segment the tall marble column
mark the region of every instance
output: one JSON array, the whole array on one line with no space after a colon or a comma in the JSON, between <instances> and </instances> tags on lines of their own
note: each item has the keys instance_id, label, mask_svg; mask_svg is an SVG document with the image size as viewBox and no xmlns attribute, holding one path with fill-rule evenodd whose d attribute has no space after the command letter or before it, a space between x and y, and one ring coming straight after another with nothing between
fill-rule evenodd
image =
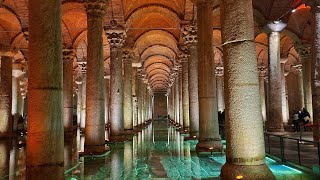
<instances>
[{"instance_id":1,"label":"tall marble column","mask_svg":"<svg viewBox=\"0 0 320 180\"><path fill-rule=\"evenodd\" d=\"M282 91L281 95L282 101L282 113L284 126L288 124L289 116L288 107L287 90L286 81L286 77L288 74L285 69L285 64L288 60L288 57L282 57L280 58L281 74L281 87Z\"/></svg>"},{"instance_id":2,"label":"tall marble column","mask_svg":"<svg viewBox=\"0 0 320 180\"><path fill-rule=\"evenodd\" d=\"M137 128L135 128L138 124L138 88L137 90L138 86L138 81L137 72L137 68L133 68L132 75L132 106L133 114L132 112L133 124L135 130Z\"/></svg>"},{"instance_id":3,"label":"tall marble column","mask_svg":"<svg viewBox=\"0 0 320 180\"><path fill-rule=\"evenodd\" d=\"M188 61L189 67L188 71L189 79L188 87L189 93L189 110L190 128L189 133L191 138L197 138L199 134L199 105L198 84L198 66L197 37L197 26L194 24L190 24L192 25L188 25L184 26L182 35L184 40L185 40L186 45L188 45L188 51L189 57Z\"/></svg>"},{"instance_id":4,"label":"tall marble column","mask_svg":"<svg viewBox=\"0 0 320 180\"><path fill-rule=\"evenodd\" d=\"M174 87L175 91L175 121L178 127L179 124L180 126L180 104L179 99L180 101L179 94L179 89L180 91L179 84L179 73L177 70L176 75L177 75L175 81L175 89Z\"/></svg>"},{"instance_id":5,"label":"tall marble column","mask_svg":"<svg viewBox=\"0 0 320 180\"><path fill-rule=\"evenodd\" d=\"M265 66L261 65L259 67L258 65L259 82L260 97L261 107L262 117L263 123L266 123L267 117L266 104L266 100L265 83L265 79L267 72L267 68Z\"/></svg>"},{"instance_id":6,"label":"tall marble column","mask_svg":"<svg viewBox=\"0 0 320 180\"><path fill-rule=\"evenodd\" d=\"M63 50L63 94L64 114L64 130L65 136L72 136L73 130L73 61L75 57L75 55L72 49L67 49Z\"/></svg>"},{"instance_id":7,"label":"tall marble column","mask_svg":"<svg viewBox=\"0 0 320 180\"><path fill-rule=\"evenodd\" d=\"M109 123L110 113L110 75L108 75L104 77L105 81L105 124L108 124Z\"/></svg>"},{"instance_id":8,"label":"tall marble column","mask_svg":"<svg viewBox=\"0 0 320 180\"><path fill-rule=\"evenodd\" d=\"M190 124L189 119L189 92L188 85L189 87L188 71L189 67L188 66L188 56L187 52L183 52L185 53L181 54L182 72L182 94L183 112L183 132L185 133L189 133L189 128Z\"/></svg>"},{"instance_id":9,"label":"tall marble column","mask_svg":"<svg viewBox=\"0 0 320 180\"><path fill-rule=\"evenodd\" d=\"M75 82L77 85L78 90L77 95L77 126L79 126L80 128L81 116L81 110L82 94L82 79L79 73L78 75L75 79Z\"/></svg>"},{"instance_id":10,"label":"tall marble column","mask_svg":"<svg viewBox=\"0 0 320 180\"><path fill-rule=\"evenodd\" d=\"M123 102L124 97L123 86L122 68L123 46L125 42L126 33L122 30L107 30L106 35L107 35L111 50L110 55L110 62L111 60L110 71L111 74L110 79L110 118L111 128L110 141L124 141L124 124L123 111L124 113Z\"/></svg>"},{"instance_id":11,"label":"tall marble column","mask_svg":"<svg viewBox=\"0 0 320 180\"><path fill-rule=\"evenodd\" d=\"M198 144L196 146L196 151L222 151L223 147L219 133L219 129L217 109L216 85L215 70L213 59L214 59L213 45L212 36L213 36L212 29L212 25L213 15L212 11L213 7L213 0L196 0L197 10L198 39L198 58L199 62L198 66L199 92L199 140Z\"/></svg>"},{"instance_id":12,"label":"tall marble column","mask_svg":"<svg viewBox=\"0 0 320 180\"><path fill-rule=\"evenodd\" d=\"M313 117L312 98L312 78L311 72L312 70L312 61L311 50L311 46L306 45L297 47L297 48L300 58L302 62L303 83L304 91L304 108L306 108L310 114L311 118L312 121Z\"/></svg>"},{"instance_id":13,"label":"tall marble column","mask_svg":"<svg viewBox=\"0 0 320 180\"><path fill-rule=\"evenodd\" d=\"M2 54L1 52L1 63L0 90L0 137L8 137L12 135L12 127L13 125L11 112L12 106L12 61L13 53L12 55L8 54Z\"/></svg>"},{"instance_id":14,"label":"tall marble column","mask_svg":"<svg viewBox=\"0 0 320 180\"><path fill-rule=\"evenodd\" d=\"M236 177L242 175L242 179L261 179L272 180L276 178L265 163L265 149L260 101L259 85L254 38L254 28L252 0L241 1L227 0L223 0L221 6L221 21L222 39L225 74L226 132L226 162L222 167L220 175L221 179L239 179ZM237 22L237 26L233 25Z\"/></svg>"},{"instance_id":15,"label":"tall marble column","mask_svg":"<svg viewBox=\"0 0 320 180\"><path fill-rule=\"evenodd\" d=\"M85 140L85 154L102 154L106 152L105 141L105 95L104 72L103 43L103 17L105 14L106 9L106 4L107 0L96 0L94 1L87 1L85 5L87 14L87 26L88 30L87 37L88 41L87 54L87 69L86 102L86 107Z\"/></svg>"},{"instance_id":16,"label":"tall marble column","mask_svg":"<svg viewBox=\"0 0 320 180\"><path fill-rule=\"evenodd\" d=\"M320 139L320 73L319 75L320 69L320 2L314 4L312 8L313 14L313 19L314 27L313 32L314 30L313 47L313 53L312 66L311 64L312 70L312 91L313 99L312 97L313 112L313 122L316 126L313 129L313 140L319 143ZM310 110L309 113L311 114Z\"/></svg>"},{"instance_id":17,"label":"tall marble column","mask_svg":"<svg viewBox=\"0 0 320 180\"><path fill-rule=\"evenodd\" d=\"M271 32L269 35L269 74L269 83L268 87L269 91L268 106L268 118L266 126L267 130L271 132L283 132L284 130L283 124L282 105L282 80L280 60L280 33L287 25L279 21L275 21L268 24L267 25Z\"/></svg>"},{"instance_id":18,"label":"tall marble column","mask_svg":"<svg viewBox=\"0 0 320 180\"><path fill-rule=\"evenodd\" d=\"M223 78L224 72L222 71L224 71L223 67L219 66L217 66L215 71L216 79L217 95L218 107L218 111L223 112L225 110L224 97L224 85L223 80L224 82L224 76Z\"/></svg>"},{"instance_id":19,"label":"tall marble column","mask_svg":"<svg viewBox=\"0 0 320 180\"><path fill-rule=\"evenodd\" d=\"M88 62L81 62L79 65L81 69L82 79L81 87L82 87L80 92L81 94L81 103L80 114L81 118L80 119L80 128L83 132L85 130L86 118L86 92L87 80L86 82L87 77L86 72L87 74L87 67L86 63Z\"/></svg>"},{"instance_id":20,"label":"tall marble column","mask_svg":"<svg viewBox=\"0 0 320 180\"><path fill-rule=\"evenodd\" d=\"M132 98L132 55L130 51L125 51L123 55L124 77L123 79L124 83L124 103L123 101L124 109L124 130L126 134L132 134L133 132L133 117Z\"/></svg>"},{"instance_id":21,"label":"tall marble column","mask_svg":"<svg viewBox=\"0 0 320 180\"><path fill-rule=\"evenodd\" d=\"M184 124L183 117L184 119L183 114L184 116L183 111L183 97L182 93L183 89L182 91L183 80L182 77L183 79L182 70L182 65L180 65L179 70L179 82L178 80L179 86L178 84L179 88L179 120L180 128L183 128Z\"/></svg>"},{"instance_id":22,"label":"tall marble column","mask_svg":"<svg viewBox=\"0 0 320 180\"><path fill-rule=\"evenodd\" d=\"M27 129L28 135L27 141L26 164L26 179L64 179L64 157L63 150L64 146L63 111L63 69L62 46L62 9L61 1L43 0L29 0L29 41L28 78L28 125ZM42 17L50 17L50 21Z\"/></svg>"}]
</instances>

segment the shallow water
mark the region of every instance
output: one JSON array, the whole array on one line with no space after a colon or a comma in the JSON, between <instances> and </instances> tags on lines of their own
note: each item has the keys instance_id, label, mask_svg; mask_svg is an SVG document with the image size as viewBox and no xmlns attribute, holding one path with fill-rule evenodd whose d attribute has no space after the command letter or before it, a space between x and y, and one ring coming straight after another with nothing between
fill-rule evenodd
<instances>
[{"instance_id":1,"label":"shallow water","mask_svg":"<svg viewBox=\"0 0 320 180\"><path fill-rule=\"evenodd\" d=\"M132 141L127 141L123 143L119 143L109 144L111 150L102 156L88 157L80 157L78 152L83 150L84 139L79 132L77 137L65 143L64 153L65 157L65 178L70 180L81 179L129 179L127 180L137 179L219 179L220 170L225 162L225 153L215 153L211 155L197 155L195 148L197 141L184 141L184 136L168 125L166 121L155 122L133 137ZM9 143L0 143L0 179L25 179L25 149L22 138L16 142L21 141L21 145L16 146ZM290 179L294 180L296 179L311 180L316 178L309 175L298 170L281 164L267 157L266 159L267 164L275 175L277 179L282 180Z\"/></svg>"}]
</instances>

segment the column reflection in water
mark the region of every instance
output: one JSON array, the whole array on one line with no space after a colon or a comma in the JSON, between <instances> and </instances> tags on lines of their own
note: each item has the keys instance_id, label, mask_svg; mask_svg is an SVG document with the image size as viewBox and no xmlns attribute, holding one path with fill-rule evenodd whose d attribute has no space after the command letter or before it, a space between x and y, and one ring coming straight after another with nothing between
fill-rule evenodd
<instances>
[{"instance_id":1,"label":"column reflection in water","mask_svg":"<svg viewBox=\"0 0 320 180\"><path fill-rule=\"evenodd\" d=\"M191 159L190 146L190 142L185 142L184 145L184 161L186 169L187 174L188 172L188 178L189 176L189 172L191 177L191 171L192 173L191 168L192 167L191 164L192 160Z\"/></svg>"},{"instance_id":2,"label":"column reflection in water","mask_svg":"<svg viewBox=\"0 0 320 180\"><path fill-rule=\"evenodd\" d=\"M133 157L132 162L133 160L133 168L136 169L137 167L138 151L138 135L135 135L133 138L132 145Z\"/></svg>"},{"instance_id":3,"label":"column reflection in water","mask_svg":"<svg viewBox=\"0 0 320 180\"><path fill-rule=\"evenodd\" d=\"M132 172L133 166L133 143L132 141L128 141L124 143L124 175L126 179L130 179L134 178L132 176L131 170Z\"/></svg>"},{"instance_id":4,"label":"column reflection in water","mask_svg":"<svg viewBox=\"0 0 320 180\"><path fill-rule=\"evenodd\" d=\"M179 133L180 142L179 140L178 143L180 143L180 157L183 162L184 158L184 136L183 136Z\"/></svg>"},{"instance_id":5,"label":"column reflection in water","mask_svg":"<svg viewBox=\"0 0 320 180\"><path fill-rule=\"evenodd\" d=\"M25 175L26 171L25 172L26 168L26 158L25 153L26 155L25 148L26 147L21 146L23 147L19 147L16 153L17 155L16 162L17 168L15 170L16 174L15 172L15 177L20 177L17 179L26 179Z\"/></svg>"},{"instance_id":6,"label":"column reflection in water","mask_svg":"<svg viewBox=\"0 0 320 180\"><path fill-rule=\"evenodd\" d=\"M0 141L0 179L7 177L9 174L9 170L10 154L10 142L8 141Z\"/></svg>"},{"instance_id":7,"label":"column reflection in water","mask_svg":"<svg viewBox=\"0 0 320 180\"><path fill-rule=\"evenodd\" d=\"M9 169L9 180L11 180L15 179L16 158L17 157L16 154L16 148L17 147L13 146L10 151ZM1 176L0 178L1 180Z\"/></svg>"},{"instance_id":8,"label":"column reflection in water","mask_svg":"<svg viewBox=\"0 0 320 180\"><path fill-rule=\"evenodd\" d=\"M117 179L124 179L123 174L122 172L124 167L123 166L123 153L124 155L123 148L124 148L123 144L117 144L117 149L112 150L110 155L111 157L111 178L116 180Z\"/></svg>"},{"instance_id":9,"label":"column reflection in water","mask_svg":"<svg viewBox=\"0 0 320 180\"><path fill-rule=\"evenodd\" d=\"M78 152L77 145L76 136L72 136L74 137L67 138L65 139L64 144L64 165L65 171L71 168L77 164L78 160Z\"/></svg>"}]
</instances>

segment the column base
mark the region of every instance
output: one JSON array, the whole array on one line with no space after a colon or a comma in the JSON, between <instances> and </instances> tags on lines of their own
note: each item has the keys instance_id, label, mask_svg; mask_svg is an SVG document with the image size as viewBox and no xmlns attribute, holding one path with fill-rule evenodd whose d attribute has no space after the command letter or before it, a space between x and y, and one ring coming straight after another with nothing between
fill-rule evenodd
<instances>
[{"instance_id":1,"label":"column base","mask_svg":"<svg viewBox=\"0 0 320 180\"><path fill-rule=\"evenodd\" d=\"M123 142L127 140L124 135L111 135L109 139L109 142Z\"/></svg>"},{"instance_id":2,"label":"column base","mask_svg":"<svg viewBox=\"0 0 320 180\"><path fill-rule=\"evenodd\" d=\"M211 138L210 138L203 140L199 139L199 141L196 146L196 152L222 152L223 150L223 145L220 138L215 138L217 139Z\"/></svg>"},{"instance_id":3,"label":"column base","mask_svg":"<svg viewBox=\"0 0 320 180\"><path fill-rule=\"evenodd\" d=\"M125 129L124 132L125 135L130 135L134 134L134 133L133 129Z\"/></svg>"},{"instance_id":4,"label":"column base","mask_svg":"<svg viewBox=\"0 0 320 180\"><path fill-rule=\"evenodd\" d=\"M189 134L189 128L187 127L182 128L180 130L180 134Z\"/></svg>"},{"instance_id":5,"label":"column base","mask_svg":"<svg viewBox=\"0 0 320 180\"><path fill-rule=\"evenodd\" d=\"M44 179L51 180L62 179L66 178L64 176L64 163L62 162L60 163L54 163L42 164L35 166L31 165L27 165L26 176L27 179L41 180Z\"/></svg>"},{"instance_id":6,"label":"column base","mask_svg":"<svg viewBox=\"0 0 320 180\"><path fill-rule=\"evenodd\" d=\"M262 180L275 180L276 178L266 164L258 165L236 165L227 163L225 164L224 164L221 170L221 174L220 175L221 179L240 179L253 180L257 179Z\"/></svg>"},{"instance_id":7,"label":"column base","mask_svg":"<svg viewBox=\"0 0 320 180\"><path fill-rule=\"evenodd\" d=\"M189 137L185 137L184 141L185 140L187 141L190 140L197 140L199 136L199 132L195 131L189 132L190 136Z\"/></svg>"},{"instance_id":8,"label":"column base","mask_svg":"<svg viewBox=\"0 0 320 180\"><path fill-rule=\"evenodd\" d=\"M84 148L84 152L80 154L81 156L90 155L102 155L109 151L109 147L104 144L102 145L85 145Z\"/></svg>"},{"instance_id":9,"label":"column base","mask_svg":"<svg viewBox=\"0 0 320 180\"><path fill-rule=\"evenodd\" d=\"M133 130L135 133L140 132L142 131L142 127L138 125L139 126L135 126L133 129Z\"/></svg>"}]
</instances>

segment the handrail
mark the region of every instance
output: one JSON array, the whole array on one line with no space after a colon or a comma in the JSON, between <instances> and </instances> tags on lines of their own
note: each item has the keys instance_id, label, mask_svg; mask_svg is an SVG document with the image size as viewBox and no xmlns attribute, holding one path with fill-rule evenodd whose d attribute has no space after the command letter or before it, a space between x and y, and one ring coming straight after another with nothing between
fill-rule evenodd
<instances>
[{"instance_id":1,"label":"handrail","mask_svg":"<svg viewBox=\"0 0 320 180\"><path fill-rule=\"evenodd\" d=\"M318 164L316 164L320 166L320 146L319 142L312 141L308 140L304 140L300 138L299 139L297 138L287 137L283 135L278 135L272 134L265 132L266 140L268 144L268 152L266 152L266 153L270 154L271 152L270 136L278 137L280 140L280 156L282 156L277 158L280 158L283 164L284 163L288 161L288 162L292 162L292 161L289 160L285 158L285 150L284 141L285 139L294 140L297 142L298 161L298 164L307 168L311 168L301 163L301 151L300 147L302 144L300 143L304 142L312 144L317 146ZM277 157L277 156L273 154L270 155L272 155ZM293 162L294 163L296 163L297 162Z\"/></svg>"}]
</instances>

